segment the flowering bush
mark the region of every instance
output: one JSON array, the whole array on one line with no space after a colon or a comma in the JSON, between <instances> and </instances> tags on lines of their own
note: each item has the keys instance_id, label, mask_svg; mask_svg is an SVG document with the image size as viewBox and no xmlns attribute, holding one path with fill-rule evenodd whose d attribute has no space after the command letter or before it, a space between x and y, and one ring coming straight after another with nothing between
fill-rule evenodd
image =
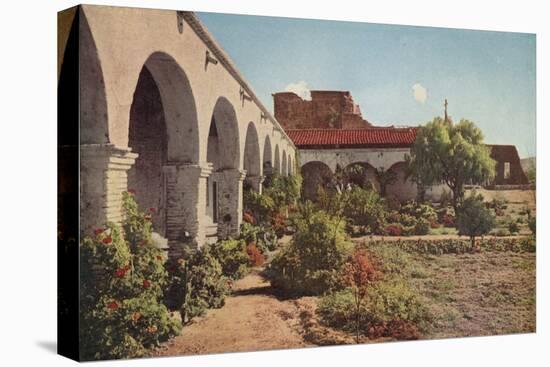
<instances>
[{"instance_id":1,"label":"flowering bush","mask_svg":"<svg viewBox=\"0 0 550 367\"><path fill-rule=\"evenodd\" d=\"M280 238L285 234L287 226L287 218L283 212L281 211L276 211L278 212L274 213L271 219L271 226L278 238Z\"/></svg>"},{"instance_id":2,"label":"flowering bush","mask_svg":"<svg viewBox=\"0 0 550 367\"><path fill-rule=\"evenodd\" d=\"M397 223L392 223L394 224L388 224L385 228L385 233L390 236L401 236L403 233L403 227L401 224Z\"/></svg>"},{"instance_id":3,"label":"flowering bush","mask_svg":"<svg viewBox=\"0 0 550 367\"><path fill-rule=\"evenodd\" d=\"M93 236L84 238L80 246L81 287L80 322L81 356L85 360L142 357L148 348L151 348L179 333L181 326L178 322L171 318L168 310L161 301L163 297L163 289L167 281L167 274L164 268L165 256L161 250L154 246L151 238L152 228L149 214L140 213L132 193L123 193L123 206L125 219L121 226L110 223L104 228L95 229Z\"/></svg>"},{"instance_id":4,"label":"flowering bush","mask_svg":"<svg viewBox=\"0 0 550 367\"><path fill-rule=\"evenodd\" d=\"M348 261L343 267L343 271L342 276L344 284L350 289L353 295L354 303L356 338L357 343L359 343L360 335L361 308L363 305L364 300L367 295L367 289L373 282L379 278L380 274L375 268L366 251L361 249L356 249Z\"/></svg>"},{"instance_id":5,"label":"flowering bush","mask_svg":"<svg viewBox=\"0 0 550 367\"><path fill-rule=\"evenodd\" d=\"M254 217L251 213L247 212L244 212L243 216L243 220L246 224L247 223L254 225L256 224L256 221Z\"/></svg>"},{"instance_id":6,"label":"flowering bush","mask_svg":"<svg viewBox=\"0 0 550 367\"><path fill-rule=\"evenodd\" d=\"M265 258L261 252L258 248L255 243L252 243L248 244L246 249L248 257L249 257L249 264L252 266L260 266L264 264L265 260Z\"/></svg>"},{"instance_id":7,"label":"flowering bush","mask_svg":"<svg viewBox=\"0 0 550 367\"><path fill-rule=\"evenodd\" d=\"M242 223L241 228L239 239L243 240L247 245L251 243L255 243L260 252L264 254L268 251L272 251L276 249L278 244L277 239L275 232L267 227L259 226L252 225L248 223Z\"/></svg>"},{"instance_id":8,"label":"flowering bush","mask_svg":"<svg viewBox=\"0 0 550 367\"><path fill-rule=\"evenodd\" d=\"M365 303L360 306L360 313L355 312L355 298L351 290L347 289L324 296L320 301L317 312L321 320L325 325L347 331L356 331L356 325L360 325L360 333L371 338L384 337L389 337L400 340L417 339L420 335L420 331L427 328L432 318L426 306L422 303L420 295L415 291L401 277L389 277L376 282L367 288ZM356 322L359 316L359 323Z\"/></svg>"},{"instance_id":9,"label":"flowering bush","mask_svg":"<svg viewBox=\"0 0 550 367\"><path fill-rule=\"evenodd\" d=\"M442 221L441 221L444 227L450 228L451 227L455 227L455 218L452 214L446 213L442 215Z\"/></svg>"}]
</instances>

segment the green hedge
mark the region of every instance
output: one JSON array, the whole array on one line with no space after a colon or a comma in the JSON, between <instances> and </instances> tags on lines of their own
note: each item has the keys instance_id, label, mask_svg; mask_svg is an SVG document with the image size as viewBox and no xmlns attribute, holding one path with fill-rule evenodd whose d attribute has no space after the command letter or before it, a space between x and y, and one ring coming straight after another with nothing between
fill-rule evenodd
<instances>
[{"instance_id":1,"label":"green hedge","mask_svg":"<svg viewBox=\"0 0 550 367\"><path fill-rule=\"evenodd\" d=\"M534 237L514 238L498 238L492 237L477 240L473 247L469 240L454 239L432 240L418 239L420 240L403 240L391 241L392 244L407 252L438 255L445 254L456 254L473 253L483 251L508 251L521 253L530 252L536 252L536 245ZM383 241L366 242L366 246L373 245L384 245Z\"/></svg>"}]
</instances>

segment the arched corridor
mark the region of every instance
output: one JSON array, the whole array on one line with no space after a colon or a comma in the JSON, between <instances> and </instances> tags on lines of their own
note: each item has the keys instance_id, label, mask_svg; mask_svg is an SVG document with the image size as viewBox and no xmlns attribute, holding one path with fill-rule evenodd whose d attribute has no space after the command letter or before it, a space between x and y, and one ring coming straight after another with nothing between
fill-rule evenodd
<instances>
[{"instance_id":1,"label":"arched corridor","mask_svg":"<svg viewBox=\"0 0 550 367\"><path fill-rule=\"evenodd\" d=\"M238 233L242 215L243 180L260 192L263 175L282 171L280 147L285 147L286 154L295 155L296 148L276 120L256 96L226 53L204 28L194 13L159 10L137 11L127 8L110 8L82 5L75 10L74 21L80 57L70 61L78 67L74 73L85 87L79 90L80 152L81 173L80 177L81 229L84 233L107 222L119 222L122 218L121 198L123 190L134 189L139 206L143 209L155 208L153 223L156 232L167 239L172 251L179 254L183 244L203 244L207 236L226 237ZM60 48L71 48L69 33L60 35ZM65 71L58 73L60 87L65 85ZM178 20L184 23L183 27L178 26Z\"/></svg>"},{"instance_id":2,"label":"arched corridor","mask_svg":"<svg viewBox=\"0 0 550 367\"><path fill-rule=\"evenodd\" d=\"M331 186L333 182L333 174L329 167L322 162L310 162L301 167L301 173L303 178L302 191L302 197L307 200L316 201L319 187L327 188Z\"/></svg>"}]
</instances>

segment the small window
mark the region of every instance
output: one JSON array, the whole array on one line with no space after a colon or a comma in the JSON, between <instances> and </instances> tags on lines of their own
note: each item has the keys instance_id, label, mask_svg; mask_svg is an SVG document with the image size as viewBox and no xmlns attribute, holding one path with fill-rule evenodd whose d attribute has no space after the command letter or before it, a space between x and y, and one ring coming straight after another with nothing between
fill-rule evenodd
<instances>
[{"instance_id":1,"label":"small window","mask_svg":"<svg viewBox=\"0 0 550 367\"><path fill-rule=\"evenodd\" d=\"M509 179L511 174L510 171L510 162L504 162L504 179Z\"/></svg>"}]
</instances>

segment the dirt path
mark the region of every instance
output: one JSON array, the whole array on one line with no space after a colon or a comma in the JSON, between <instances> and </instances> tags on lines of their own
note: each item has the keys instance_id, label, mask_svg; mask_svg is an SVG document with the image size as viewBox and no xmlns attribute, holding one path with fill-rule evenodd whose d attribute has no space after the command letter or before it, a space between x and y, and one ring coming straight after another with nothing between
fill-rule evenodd
<instances>
[{"instance_id":1,"label":"dirt path","mask_svg":"<svg viewBox=\"0 0 550 367\"><path fill-rule=\"evenodd\" d=\"M220 309L208 310L205 316L197 319L191 324L184 327L181 334L168 342L156 353L160 355L208 354L213 353L294 348L304 347L312 344L305 342L300 332L301 322L299 316L300 312L298 302L291 300L280 301L273 295L270 285L259 273L261 269L253 269L250 274L240 280L235 282L233 294L226 298L226 305Z\"/></svg>"}]
</instances>

